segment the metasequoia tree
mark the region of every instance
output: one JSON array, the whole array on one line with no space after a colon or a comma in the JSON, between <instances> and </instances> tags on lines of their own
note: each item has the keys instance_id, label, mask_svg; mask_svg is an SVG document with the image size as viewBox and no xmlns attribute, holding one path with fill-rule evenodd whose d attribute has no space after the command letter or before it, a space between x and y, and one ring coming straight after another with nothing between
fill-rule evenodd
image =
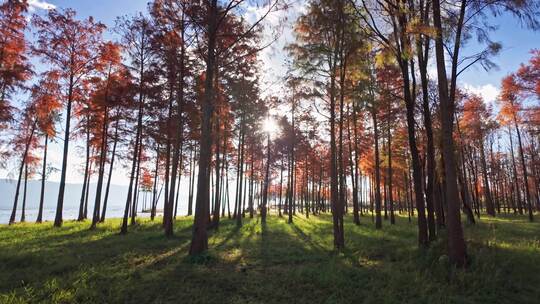
<instances>
[{"instance_id":1,"label":"metasequoia tree","mask_svg":"<svg viewBox=\"0 0 540 304\"><path fill-rule=\"evenodd\" d=\"M469 144L476 146L479 152L482 172L484 200L488 215L495 216L495 207L490 188L490 183L488 175L488 163L486 155L486 144L490 130L494 128L494 122L490 119L491 113L491 109L487 107L483 100L480 96L471 93L465 100L463 104L462 117L458 122L461 126L461 130L469 142ZM465 142L460 142L461 146L467 143Z\"/></svg>"},{"instance_id":2,"label":"metasequoia tree","mask_svg":"<svg viewBox=\"0 0 540 304\"><path fill-rule=\"evenodd\" d=\"M526 160L523 133L523 128L531 129L538 125L538 110L533 106L527 105L533 99L540 97L540 52L537 50L532 50L532 57L527 64L522 64L516 73L509 75L502 80L501 91L499 98L501 108L499 115L499 119L504 126L513 126L518 139L519 156L521 164L524 181L525 194L526 204L529 216L529 220L533 221L532 195L529 183L529 177L530 173L536 174L537 170L533 163L532 169L529 171ZM534 182L538 189L538 176L536 176ZM517 180L517 171L514 164L515 179ZM537 204L538 204L538 190L536 188ZM534 150L531 155L534 160L535 156ZM534 145L534 136L530 143ZM518 205L521 204L519 197L518 198ZM510 138L513 134L509 134ZM516 181L516 188L518 184Z\"/></svg>"},{"instance_id":3,"label":"metasequoia tree","mask_svg":"<svg viewBox=\"0 0 540 304\"><path fill-rule=\"evenodd\" d=\"M416 207L418 211L418 241L420 246L427 246L429 241L425 209L425 204L422 180L422 171L419 151L417 143L415 124L415 109L416 105L414 69L414 59L410 51L413 47L412 39L408 33L415 11L405 8L414 8L409 6L413 1L390 1L386 4L376 1L362 1L354 6L361 21L361 26L367 27L370 31L370 36L387 51L392 55L400 70L402 82L402 94L405 104L407 124L413 176L413 181Z\"/></svg>"},{"instance_id":4,"label":"metasequoia tree","mask_svg":"<svg viewBox=\"0 0 540 304\"><path fill-rule=\"evenodd\" d=\"M172 106L172 98L176 103L176 108L170 110L171 122L169 122L169 130L174 130L174 138L170 138L166 146L167 158L169 158L172 143L172 165L170 177L166 176L166 186L164 216L165 235L172 235L175 194L178 175L178 186L180 183L178 174L180 159L182 155L181 147L183 143L182 135L183 131L184 102L185 96L186 63L188 55L186 50L190 47L190 38L187 33L189 30L189 23L187 11L190 7L188 1L179 1L163 0L154 2L152 8L152 15L156 23L158 32L156 36L159 47L161 58L163 59L167 72L166 78L169 83L169 89L173 91L170 94ZM172 137L168 132L168 137Z\"/></svg>"},{"instance_id":5,"label":"metasequoia tree","mask_svg":"<svg viewBox=\"0 0 540 304\"><path fill-rule=\"evenodd\" d=\"M448 213L447 217L449 253L450 260L458 266L464 266L466 261L466 249L461 226L459 208L456 203L458 199L458 194L456 166L454 151L453 129L457 78L465 70L476 63L481 63L487 70L494 65L489 58L498 52L502 46L491 41L487 32L481 24L485 19L487 12L498 14L504 11L509 12L531 27L536 29L540 25L536 17L539 7L536 1L485 1L481 0L475 1L461 0L458 7L449 8L445 2L442 8L452 12L444 25L441 15L441 4L439 0L432 1L433 23L436 32L435 43L436 65L437 63L441 126L442 132L442 151L445 169L446 199L448 206ZM460 51L464 43L473 36L471 31L475 31L480 42L487 42L487 48L471 56L463 56ZM445 49L451 48L450 59L450 79L447 75L445 56ZM449 37L443 37L443 29L451 26L454 30L450 32ZM450 40L454 46L446 45L444 39Z\"/></svg>"},{"instance_id":6,"label":"metasequoia tree","mask_svg":"<svg viewBox=\"0 0 540 304\"><path fill-rule=\"evenodd\" d=\"M14 223L20 191L21 182L24 173L24 182L23 205L21 220L22 223L25 217L24 213L26 198L28 173L33 174L39 159L34 153L39 147L39 137L42 133L45 136L42 179L40 199L37 222L42 222L42 217L45 185L47 145L50 136L54 139L55 131L55 124L59 117L59 111L61 107L61 103L58 98L59 92L59 87L58 83L59 75L60 74L53 72L43 74L39 82L31 88L31 93L30 98L21 114L20 124L17 128L17 133L12 140L12 144L16 150L23 151L18 172L18 177L13 207L9 222L10 224Z\"/></svg>"},{"instance_id":7,"label":"metasequoia tree","mask_svg":"<svg viewBox=\"0 0 540 304\"><path fill-rule=\"evenodd\" d=\"M502 124L507 126L512 125L515 129L518 140L519 156L523 173L525 193L525 201L528 212L529 220L532 221L534 220L529 183L529 174L525 158L524 147L520 125L522 119L520 113L522 107L521 103L518 99L518 95L520 90L514 75L506 76L502 81L501 93L499 97L501 108L499 115ZM509 134L510 138L513 134Z\"/></svg>"},{"instance_id":8,"label":"metasequoia tree","mask_svg":"<svg viewBox=\"0 0 540 304\"><path fill-rule=\"evenodd\" d=\"M329 112L331 203L333 216L334 246L337 250L342 250L344 246L343 219L346 192L343 156L343 122L347 68L347 61L351 55L358 47L356 43L357 32L351 21L351 16L348 12L348 5L343 1L311 1L305 14L299 17L295 29L297 43L291 44L288 48L295 61L295 66L305 74L310 75L312 81L321 87L321 95Z\"/></svg>"},{"instance_id":9,"label":"metasequoia tree","mask_svg":"<svg viewBox=\"0 0 540 304\"><path fill-rule=\"evenodd\" d=\"M135 208L136 190L138 184L136 180L138 178L141 152L142 148L144 105L146 96L148 77L148 66L154 55L151 44L151 35L153 30L150 22L144 15L140 14L130 18L124 17L117 19L116 30L122 37L121 43L125 50L130 64L128 67L132 73L136 86L137 102L136 100L137 116L135 131L135 137L133 143L133 153L131 159L131 164L128 189L121 228L121 234L127 233L128 225L128 218L131 210L131 224L134 225L136 212Z\"/></svg>"},{"instance_id":10,"label":"metasequoia tree","mask_svg":"<svg viewBox=\"0 0 540 304\"><path fill-rule=\"evenodd\" d=\"M18 128L17 133L12 141L12 145L17 148L18 151L22 151L21 159L18 171L18 177L13 206L9 221L9 225L15 222L16 212L19 199L21 181L22 181L24 170L32 158L31 151L35 149L38 142L36 134L37 128L37 120L34 114L36 110L34 102L29 102L26 106L22 114ZM27 174L25 174L25 182ZM25 188L25 194L26 192L26 186Z\"/></svg>"},{"instance_id":11,"label":"metasequoia tree","mask_svg":"<svg viewBox=\"0 0 540 304\"><path fill-rule=\"evenodd\" d=\"M43 153L41 179L41 186L38 213L36 221L38 223L42 222L43 211L45 191L45 182L51 168L47 167L47 161L48 143L57 136L57 131L56 126L60 118L60 111L62 107L62 102L60 98L59 74L55 72L43 74L43 77L38 84L33 87L32 92L32 97L35 101L35 114L37 121L37 126L41 134L44 138L43 149Z\"/></svg>"},{"instance_id":12,"label":"metasequoia tree","mask_svg":"<svg viewBox=\"0 0 540 304\"><path fill-rule=\"evenodd\" d=\"M79 95L81 88L81 84L93 69L95 61L98 57L101 40L101 35L105 28L103 24L94 21L92 17L85 20L77 20L75 11L69 9L62 11L50 10L45 17L35 16L32 21L37 31L37 40L33 52L41 61L49 66L51 70L58 73L63 92L67 92L67 96L62 96L66 105L64 144L61 170L59 191L54 226L58 227L62 225L62 216L64 201L64 197L70 136L71 115L73 103Z\"/></svg>"},{"instance_id":13,"label":"metasequoia tree","mask_svg":"<svg viewBox=\"0 0 540 304\"><path fill-rule=\"evenodd\" d=\"M91 80L93 88L90 99L91 109L94 122L93 125L93 132L95 135L98 153L98 158L97 167L98 175L91 229L94 228L98 222L105 218L106 210L106 205L104 201L102 213L100 211L104 178L105 165L107 157L109 134L109 126L111 119L111 111L117 110L119 105L129 96L129 76L128 72L121 63L121 50L120 45L110 42L106 42L99 49L100 54L96 62L96 74ZM111 162L111 169L114 163Z\"/></svg>"},{"instance_id":14,"label":"metasequoia tree","mask_svg":"<svg viewBox=\"0 0 540 304\"><path fill-rule=\"evenodd\" d=\"M28 5L27 1L9 0L0 4L0 133L5 138L3 132L13 120L13 114L12 97L16 89L20 88L31 75L30 66L27 57L28 45L24 33L27 26L27 22L26 13L28 9ZM0 152L0 165L4 165L5 157L10 152L2 149ZM0 145L4 143L4 139L0 139Z\"/></svg>"},{"instance_id":15,"label":"metasequoia tree","mask_svg":"<svg viewBox=\"0 0 540 304\"><path fill-rule=\"evenodd\" d=\"M217 69L216 60L220 54L216 53L216 49L218 34L225 18L230 14L232 14L242 6L243 0L226 1L210 0L206 0L200 2L194 11L198 12L198 16L194 16L196 27L205 29L203 40L205 43L205 73L204 96L201 108L202 115L200 144L198 168L197 189L193 235L189 252L192 255L201 253L207 250L208 246L207 228L210 198L210 181L209 177L212 154L212 120L214 109L215 90L214 83L215 74ZM243 32L232 37L232 43L230 43L228 49L240 42L247 36L259 27L257 27L269 13L276 9L280 1L276 0L267 4L268 9L259 19L254 22ZM232 61L236 57L246 56L250 54L230 54L233 55ZM222 53L227 50L221 50Z\"/></svg>"}]
</instances>

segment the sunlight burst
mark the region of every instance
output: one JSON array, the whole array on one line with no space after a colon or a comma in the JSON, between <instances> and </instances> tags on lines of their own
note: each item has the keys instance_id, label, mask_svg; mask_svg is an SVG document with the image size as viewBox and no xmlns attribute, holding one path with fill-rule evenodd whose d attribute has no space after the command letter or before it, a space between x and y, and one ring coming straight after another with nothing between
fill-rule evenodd
<instances>
[{"instance_id":1,"label":"sunlight burst","mask_svg":"<svg viewBox=\"0 0 540 304\"><path fill-rule=\"evenodd\" d=\"M270 135L270 137L275 137L278 133L279 135L280 128L276 120L271 117L268 117L263 121L262 126L262 130L266 133Z\"/></svg>"}]
</instances>

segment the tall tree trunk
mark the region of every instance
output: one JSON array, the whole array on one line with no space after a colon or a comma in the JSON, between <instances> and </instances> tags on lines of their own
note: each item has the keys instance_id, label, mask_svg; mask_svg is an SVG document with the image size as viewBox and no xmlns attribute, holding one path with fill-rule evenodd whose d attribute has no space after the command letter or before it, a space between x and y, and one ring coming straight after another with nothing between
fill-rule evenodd
<instances>
[{"instance_id":1,"label":"tall tree trunk","mask_svg":"<svg viewBox=\"0 0 540 304\"><path fill-rule=\"evenodd\" d=\"M519 214L523 214L523 208L521 199L521 195L519 189L519 183L518 178L517 167L515 159L513 143L513 138L512 133L509 126L509 135L511 158L512 162L512 166L514 181L514 191L516 195L517 207Z\"/></svg>"},{"instance_id":2,"label":"tall tree trunk","mask_svg":"<svg viewBox=\"0 0 540 304\"><path fill-rule=\"evenodd\" d=\"M278 210L278 216L281 217L282 217L282 196L283 184L284 158L284 154L281 158L280 175L279 195Z\"/></svg>"},{"instance_id":3,"label":"tall tree trunk","mask_svg":"<svg viewBox=\"0 0 540 304\"><path fill-rule=\"evenodd\" d=\"M100 219L100 215L101 195L103 183L105 167L108 136L108 108L109 107L105 106L104 111L104 118L101 135L102 136L100 148L100 153L97 184L95 197L94 210L92 220L91 229L95 228ZM107 89L104 97L107 99Z\"/></svg>"},{"instance_id":4,"label":"tall tree trunk","mask_svg":"<svg viewBox=\"0 0 540 304\"><path fill-rule=\"evenodd\" d=\"M522 141L521 137L521 133L515 115L514 116L514 124L516 131L518 139L519 150L520 154L520 158L523 172L524 180L525 193L526 197L526 201L528 212L529 221L531 222L535 220L534 219L530 194L528 179L528 173L525 158Z\"/></svg>"},{"instance_id":5,"label":"tall tree trunk","mask_svg":"<svg viewBox=\"0 0 540 304\"><path fill-rule=\"evenodd\" d=\"M85 200L86 190L88 186L89 188L89 178L90 150L90 133L89 126L86 126L86 131L85 129L86 137L86 150L85 171L83 181L83 185L81 193L79 210L78 221L82 221L86 218L85 209ZM87 115L87 120L88 120L88 116ZM88 121L87 122L88 125Z\"/></svg>"},{"instance_id":6,"label":"tall tree trunk","mask_svg":"<svg viewBox=\"0 0 540 304\"><path fill-rule=\"evenodd\" d=\"M403 81L403 94L406 107L406 115L408 136L409 148L412 161L413 179L413 184L415 197L416 207L418 211L418 242L420 246L427 246L429 242L428 235L423 188L422 173L422 168L418 149L416 141L415 118L415 104L416 94L411 91L411 71L413 79L412 90L415 90L414 68L412 58L409 60L405 54L411 46L411 42L409 37L405 31L409 25L408 17L403 11L397 11L397 19L393 23L396 38L395 39L398 46L396 55L396 59L399 64Z\"/></svg>"},{"instance_id":7,"label":"tall tree trunk","mask_svg":"<svg viewBox=\"0 0 540 304\"><path fill-rule=\"evenodd\" d=\"M205 252L208 248L207 224L208 220L209 196L209 170L212 153L211 149L212 145L211 126L211 120L213 112L213 99L214 95L213 80L215 68L215 62L216 58L215 53L217 30L217 0L211 0L208 13L208 24L207 33L208 37L206 63L206 74L204 99L202 105L202 114L199 163L195 217L194 222L192 239L189 252L190 255L196 255Z\"/></svg>"},{"instance_id":8,"label":"tall tree trunk","mask_svg":"<svg viewBox=\"0 0 540 304\"><path fill-rule=\"evenodd\" d=\"M67 107L65 116L66 122L64 140L63 156L62 160L61 173L58 198L54 224L55 227L61 227L63 220L63 206L64 202L65 186L67 169L67 162L69 147L70 134L71 112L73 98L74 80L75 75L70 71L68 91Z\"/></svg>"},{"instance_id":9,"label":"tall tree trunk","mask_svg":"<svg viewBox=\"0 0 540 304\"><path fill-rule=\"evenodd\" d=\"M27 160L27 158L31 143L35 132L36 127L36 123L35 121L32 125L30 135L25 145L25 149L22 156L21 163L19 167L19 173L18 178L15 195L12 211L9 222L10 225L14 223L15 222L17 205L18 201L21 181L24 167L25 167Z\"/></svg>"},{"instance_id":10,"label":"tall tree trunk","mask_svg":"<svg viewBox=\"0 0 540 304\"><path fill-rule=\"evenodd\" d=\"M468 182L467 170L465 162L465 156L466 158L464 147L462 134L460 129L459 122L456 127L460 141L458 144L459 148L459 159L460 165L459 163L457 172L458 176L458 181L461 185L461 192L463 203L463 208L468 220L469 224L475 224L474 214L471 208L471 201L469 189Z\"/></svg>"},{"instance_id":11,"label":"tall tree trunk","mask_svg":"<svg viewBox=\"0 0 540 304\"><path fill-rule=\"evenodd\" d=\"M380 179L380 165L379 142L379 135L377 114L375 108L370 111L372 112L374 139L375 149L374 153L375 165L375 171L374 192L375 214L375 225L376 229L382 229L381 206L381 202Z\"/></svg>"},{"instance_id":12,"label":"tall tree trunk","mask_svg":"<svg viewBox=\"0 0 540 304\"><path fill-rule=\"evenodd\" d=\"M25 222L26 204L27 197L27 193L28 171L28 162L25 166L24 181L23 201L22 203L21 216L20 222L23 223Z\"/></svg>"},{"instance_id":13,"label":"tall tree trunk","mask_svg":"<svg viewBox=\"0 0 540 304\"><path fill-rule=\"evenodd\" d=\"M144 100L144 87L143 89L144 81L144 67L141 62L141 65L139 71L140 78L139 87L138 114L136 132L136 136L134 144L134 153L133 153L129 183L124 212L120 234L127 234L128 224L128 217L132 201L134 194L134 189L138 186L135 184L134 186L134 181L137 168L140 147L139 146L140 139L142 136L142 124L143 120Z\"/></svg>"},{"instance_id":14,"label":"tall tree trunk","mask_svg":"<svg viewBox=\"0 0 540 304\"><path fill-rule=\"evenodd\" d=\"M195 184L195 168L197 156L197 148L193 147L194 151L193 155L192 162L190 165L190 181L191 179L190 186L188 202L188 210L187 215L190 216L192 215L193 207L194 186Z\"/></svg>"},{"instance_id":15,"label":"tall tree trunk","mask_svg":"<svg viewBox=\"0 0 540 304\"><path fill-rule=\"evenodd\" d=\"M362 208L362 201L360 197L360 202L358 202L358 192L362 193L361 192L362 186L361 178L359 179L360 172L359 167L360 162L359 161L359 155L360 153L358 144L359 140L358 136L357 117L357 109L355 104L353 102L353 117L354 139L354 162L355 166L354 175L355 184L357 189L356 191L357 195L357 200L356 204L359 205L360 215L363 215ZM360 221L358 217L358 224Z\"/></svg>"},{"instance_id":16,"label":"tall tree trunk","mask_svg":"<svg viewBox=\"0 0 540 304\"><path fill-rule=\"evenodd\" d=\"M181 40L180 67L180 75L178 92L176 113L178 121L178 126L176 130L174 142L171 176L170 184L170 188L166 202L168 202L165 207L167 209L166 213L168 217L165 223L165 236L172 236L173 232L173 211L174 197L176 182L176 178L178 171L179 160L181 156L182 135L183 123L182 114L183 116L184 90L185 62L184 19L184 12L182 12L181 27ZM181 184L179 180L177 184Z\"/></svg>"},{"instance_id":17,"label":"tall tree trunk","mask_svg":"<svg viewBox=\"0 0 540 304\"><path fill-rule=\"evenodd\" d=\"M105 192L103 203L103 208L100 220L100 222L104 222L106 217L106 213L109 194L111 182L113 171L117 145L118 139L119 119L118 119L115 124L114 140L113 145L112 153L110 162L107 182Z\"/></svg>"},{"instance_id":18,"label":"tall tree trunk","mask_svg":"<svg viewBox=\"0 0 540 304\"><path fill-rule=\"evenodd\" d=\"M353 220L356 225L360 224L359 218L358 201L358 171L357 167L358 163L353 160L352 152L357 150L355 148L353 151L351 133L350 119L348 119L347 122L348 135L349 159L351 179L352 184L353 198ZM356 119L356 116L353 112L353 119ZM351 111L348 105L348 113ZM357 140L355 131L355 141Z\"/></svg>"},{"instance_id":19,"label":"tall tree trunk","mask_svg":"<svg viewBox=\"0 0 540 304\"><path fill-rule=\"evenodd\" d=\"M433 0L433 14L434 24L437 34L435 41L436 58L438 74L438 82L440 105L442 132L443 153L445 173L447 213L448 241L448 250L450 261L458 266L465 266L467 256L466 247L461 224L460 208L457 204L458 200L458 194L456 174L456 167L454 153L453 130L454 106L454 100L449 98L448 89L448 82L446 72L442 31L440 4L439 0ZM462 19L465 11L465 6L461 7L460 19ZM461 5L465 5L465 0L463 0Z\"/></svg>"},{"instance_id":20,"label":"tall tree trunk","mask_svg":"<svg viewBox=\"0 0 540 304\"><path fill-rule=\"evenodd\" d=\"M89 187L91 179L92 173L92 162L90 162L89 169L87 184L86 191L84 198L83 218L83 219L87 219L88 217L88 206L90 187Z\"/></svg>"},{"instance_id":21,"label":"tall tree trunk","mask_svg":"<svg viewBox=\"0 0 540 304\"><path fill-rule=\"evenodd\" d=\"M288 222L290 225L293 221L293 217L295 206L295 160L295 151L296 135L295 122L296 100L296 96L293 96L291 101L292 105L291 112L292 139L290 146L290 169L289 174L290 184L288 187L288 195L287 199L288 203ZM293 86L293 94L296 94L296 86Z\"/></svg>"},{"instance_id":22,"label":"tall tree trunk","mask_svg":"<svg viewBox=\"0 0 540 304\"><path fill-rule=\"evenodd\" d=\"M239 228L242 224L243 209L242 206L243 197L244 175L244 156L245 134L243 118L242 117L241 126L241 135L240 137L239 158L237 178L236 209L236 224Z\"/></svg>"},{"instance_id":23,"label":"tall tree trunk","mask_svg":"<svg viewBox=\"0 0 540 304\"><path fill-rule=\"evenodd\" d=\"M131 207L132 207L130 217L131 215L130 224L132 226L136 224L136 219L138 207L138 202L140 194L140 182L139 184L140 170L141 159L142 149L142 138L141 136L139 143L139 153L137 163L137 165L135 183L135 188L133 201Z\"/></svg>"},{"instance_id":24,"label":"tall tree trunk","mask_svg":"<svg viewBox=\"0 0 540 304\"><path fill-rule=\"evenodd\" d=\"M218 229L220 221L220 210L222 201L221 200L221 190L222 174L220 170L222 166L221 161L221 148L220 150L221 141L219 137L220 129L219 119L220 118L216 117L216 153L215 176L216 183L215 192L215 199L214 197L215 204L213 212L212 224L212 228ZM226 141L226 137L224 133L223 140L223 155L225 158Z\"/></svg>"},{"instance_id":25,"label":"tall tree trunk","mask_svg":"<svg viewBox=\"0 0 540 304\"><path fill-rule=\"evenodd\" d=\"M169 94L168 113L166 138L165 161L165 190L162 227L163 227L167 237L167 227L172 219L171 218L171 210L170 206L174 197L174 187L171 187L170 183L171 179L171 175L175 175L174 171L171 172L171 154L172 150L171 143L171 136L173 108L173 84L169 84Z\"/></svg>"},{"instance_id":26,"label":"tall tree trunk","mask_svg":"<svg viewBox=\"0 0 540 304\"><path fill-rule=\"evenodd\" d=\"M485 150L484 144L484 140L482 139L480 143L480 148L479 146L481 161L482 168L482 172L484 187L484 194L486 206L486 210L489 216L495 216L495 210L492 197L491 190L489 186L489 182L487 168L486 158L484 148Z\"/></svg>"},{"instance_id":27,"label":"tall tree trunk","mask_svg":"<svg viewBox=\"0 0 540 304\"><path fill-rule=\"evenodd\" d=\"M264 185L263 194L263 198L261 210L261 222L264 226L266 223L267 208L268 194L269 181L270 163L270 134L267 134L267 157L265 174Z\"/></svg>"},{"instance_id":28,"label":"tall tree trunk","mask_svg":"<svg viewBox=\"0 0 540 304\"><path fill-rule=\"evenodd\" d=\"M339 112L339 141L338 152L339 188L339 205L346 210L347 208L346 196L347 192L346 179L344 166L345 166L343 158L343 145L344 113L345 84L346 60L345 52L343 45L345 42L344 34L345 30L341 28L341 39L340 37L341 44L339 54L340 52L340 81L339 85L340 89ZM344 210L339 211L339 235L340 249L344 248L343 214ZM343 7L340 7L340 13L343 14ZM341 21L341 27L344 27L343 18Z\"/></svg>"},{"instance_id":29,"label":"tall tree trunk","mask_svg":"<svg viewBox=\"0 0 540 304\"><path fill-rule=\"evenodd\" d=\"M429 85L427 69L429 59L430 39L427 35L421 36L419 34L417 41L417 55L422 91L422 111L426 136L426 149L427 163L426 176L427 182L425 190L426 206L427 210L428 232L429 240L434 240L436 237L434 209L442 210L441 206L434 207L435 200L434 197L434 181L436 172L435 161L435 152L431 112L429 104ZM423 23L429 27L429 6L430 2L426 0L425 5L420 7L422 16ZM437 214L437 221L439 228L442 226L440 216L440 214ZM441 200L436 201L440 203Z\"/></svg>"},{"instance_id":30,"label":"tall tree trunk","mask_svg":"<svg viewBox=\"0 0 540 304\"><path fill-rule=\"evenodd\" d=\"M391 224L395 224L394 206L393 199L392 174L393 176L392 161L392 144L391 137L392 139L391 131L390 120L389 118L388 125L388 135L387 133L388 139L388 143L387 141L388 149L388 200L390 212L390 220Z\"/></svg>"},{"instance_id":31,"label":"tall tree trunk","mask_svg":"<svg viewBox=\"0 0 540 304\"><path fill-rule=\"evenodd\" d=\"M47 167L47 163L48 141L48 133L45 133L44 150L43 162L42 173L41 188L40 193L40 197L38 213L36 221L36 223L41 223L42 221L44 203L45 185L46 178L47 172L46 173Z\"/></svg>"},{"instance_id":32,"label":"tall tree trunk","mask_svg":"<svg viewBox=\"0 0 540 304\"><path fill-rule=\"evenodd\" d=\"M156 150L156 159L155 157L156 163L154 173L153 189L151 210L151 214L150 216L152 221L154 220L156 215L157 199L157 188L159 172L159 162L160 146L158 143Z\"/></svg>"},{"instance_id":33,"label":"tall tree trunk","mask_svg":"<svg viewBox=\"0 0 540 304\"><path fill-rule=\"evenodd\" d=\"M249 182L250 180L249 193L249 203L248 201L249 208L250 218L254 218L254 150L252 146L251 150L250 161L250 177Z\"/></svg>"}]
</instances>

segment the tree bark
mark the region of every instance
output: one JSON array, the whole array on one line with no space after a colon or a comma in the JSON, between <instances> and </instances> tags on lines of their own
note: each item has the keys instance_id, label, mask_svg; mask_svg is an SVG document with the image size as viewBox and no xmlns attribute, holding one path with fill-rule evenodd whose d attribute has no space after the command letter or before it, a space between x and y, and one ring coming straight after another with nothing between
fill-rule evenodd
<instances>
[{"instance_id":1,"label":"tree bark","mask_svg":"<svg viewBox=\"0 0 540 304\"><path fill-rule=\"evenodd\" d=\"M215 68L215 52L217 32L217 0L211 0L208 13L208 24L207 33L208 37L206 63L206 68L205 91L202 106L202 114L199 163L199 169L197 189L196 207L192 238L190 246L189 255L195 255L200 254L206 251L208 247L207 225L208 219L209 197L209 170L212 151L211 120L213 112L213 98L214 96L213 79Z\"/></svg>"},{"instance_id":2,"label":"tree bark","mask_svg":"<svg viewBox=\"0 0 540 304\"><path fill-rule=\"evenodd\" d=\"M15 195L12 211L9 222L10 225L14 223L15 222L16 212L18 201L21 181L24 167L25 167L27 161L27 157L33 137L35 132L36 127L36 123L35 121L32 125L30 135L25 145L25 148L19 169L19 173L18 178Z\"/></svg>"},{"instance_id":3,"label":"tree bark","mask_svg":"<svg viewBox=\"0 0 540 304\"><path fill-rule=\"evenodd\" d=\"M44 150L43 164L42 171L41 189L40 194L40 200L39 204L38 215L36 221L36 223L41 223L42 221L44 202L45 184L47 171L47 163L48 141L48 133L45 133Z\"/></svg>"},{"instance_id":4,"label":"tree bark","mask_svg":"<svg viewBox=\"0 0 540 304\"><path fill-rule=\"evenodd\" d=\"M63 209L65 189L65 185L67 169L67 162L69 147L70 133L71 113L72 103L73 101L74 77L75 76L72 71L70 71L68 91L67 107L66 112L66 122L64 140L64 144L63 153L60 182L58 198L56 211L54 223L54 227L61 227L63 220Z\"/></svg>"},{"instance_id":5,"label":"tree bark","mask_svg":"<svg viewBox=\"0 0 540 304\"><path fill-rule=\"evenodd\" d=\"M101 135L102 137L100 148L100 153L98 173L98 178L95 197L94 210L92 220L91 229L95 228L97 224L100 220L100 215L101 195L103 183L105 167L108 135L108 108L109 107L105 106L104 111L104 118ZM107 99L107 88L105 95L105 99Z\"/></svg>"},{"instance_id":6,"label":"tree bark","mask_svg":"<svg viewBox=\"0 0 540 304\"><path fill-rule=\"evenodd\" d=\"M454 101L449 98L448 89L448 83L445 64L442 31L440 4L439 0L433 0L433 14L434 24L437 34L435 41L435 46L438 77L438 82L440 105L442 132L443 153L445 172L447 212L448 242L448 250L450 261L457 266L465 266L467 256L465 243L462 230L460 212L458 204L458 193L456 175L456 167L454 155L453 129L454 107ZM461 15L464 15L465 7L465 0L463 0L461 10Z\"/></svg>"},{"instance_id":7,"label":"tree bark","mask_svg":"<svg viewBox=\"0 0 540 304\"><path fill-rule=\"evenodd\" d=\"M117 145L118 140L118 136L119 120L117 120L115 124L115 127L114 140L109 170L107 182L103 204L103 208L100 220L100 222L104 222L106 217L106 214L108 199L110 188L111 181L112 177Z\"/></svg>"},{"instance_id":8,"label":"tree bark","mask_svg":"<svg viewBox=\"0 0 540 304\"><path fill-rule=\"evenodd\" d=\"M86 218L85 209L85 204L86 190L88 186L89 188L89 175L90 153L90 135L89 126L86 126L86 150L85 171L83 181L83 185L81 193L79 210L78 221L82 221ZM88 120L88 116L87 119Z\"/></svg>"}]
</instances>

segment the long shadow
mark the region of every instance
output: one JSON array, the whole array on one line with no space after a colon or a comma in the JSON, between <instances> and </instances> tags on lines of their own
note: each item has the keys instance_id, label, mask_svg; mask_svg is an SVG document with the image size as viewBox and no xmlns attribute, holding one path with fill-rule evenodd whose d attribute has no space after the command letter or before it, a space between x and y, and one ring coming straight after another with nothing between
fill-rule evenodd
<instances>
[{"instance_id":1,"label":"long shadow","mask_svg":"<svg viewBox=\"0 0 540 304\"><path fill-rule=\"evenodd\" d=\"M36 296L25 302L44 302L61 292L77 294L71 302L155 303L178 302L221 303L319 303L323 302L350 303L362 301L371 303L412 302L442 302L446 299L465 299L470 302L514 302L529 302L539 296L540 291L535 285L540 275L540 256L534 250L503 248L476 241L469 243L472 262L469 270L460 272L453 282L449 280L449 268L440 263L437 255L422 266L423 257L417 254L415 226L399 220L395 226L385 225L382 231L376 231L369 222L358 227L346 220L346 249L343 255L333 255L325 240L330 239L332 234L330 219L323 216L320 223L315 224L303 219L290 225L276 218L268 218L268 224L259 226L256 220L246 221L242 229L237 228L232 221L223 221L223 228L213 233L209 238L219 240L209 251L215 257L207 264L192 264L184 258L190 235L191 223L183 221L177 223L174 238L166 238L159 227L135 229L125 236L98 230L94 233L84 230L72 232L80 235L81 244L75 236L65 239L51 236L51 250L45 247L46 240L29 249L12 247L0 251L0 294L16 290L18 294L26 294L28 286ZM233 259L222 259L219 254L232 248L241 249ZM487 225L478 226L482 233L490 232ZM99 232L106 233L102 238L93 239ZM467 288L472 281L475 288ZM10 259L14 256L20 256L19 260ZM248 266L239 267L240 262Z\"/></svg>"},{"instance_id":2,"label":"long shadow","mask_svg":"<svg viewBox=\"0 0 540 304\"><path fill-rule=\"evenodd\" d=\"M317 243L308 235L294 222L290 224L292 225L290 226L294 229L293 230L299 237L301 239L311 247L321 253L326 252L327 252L324 247Z\"/></svg>"},{"instance_id":3,"label":"long shadow","mask_svg":"<svg viewBox=\"0 0 540 304\"><path fill-rule=\"evenodd\" d=\"M240 227L236 225L234 225L234 227L230 229L229 230L229 231L222 241L218 243L215 247L217 248L215 249L219 249L226 245L233 237L238 236L240 231L242 227Z\"/></svg>"},{"instance_id":4,"label":"long shadow","mask_svg":"<svg viewBox=\"0 0 540 304\"><path fill-rule=\"evenodd\" d=\"M126 235L120 235L110 230L106 227L99 227L95 230L81 229L70 232L70 227L60 228L65 230L52 230L47 233L60 233L60 235L55 234L40 236L17 243L13 246L4 246L0 252L0 292L5 292L26 286L30 284L39 288L58 278L71 277L92 269L100 269L104 272L110 272L110 276L114 277L116 273L120 273L128 269L118 269L118 265L127 263L135 269L139 264L146 264L149 260L158 259L160 255L167 254L172 251L177 252L188 243L190 227L181 227L175 230L175 236L171 238L165 237L161 229L156 229L157 225L150 228L133 229ZM25 227L12 227L17 230ZM43 233L47 232L45 227Z\"/></svg>"}]
</instances>

